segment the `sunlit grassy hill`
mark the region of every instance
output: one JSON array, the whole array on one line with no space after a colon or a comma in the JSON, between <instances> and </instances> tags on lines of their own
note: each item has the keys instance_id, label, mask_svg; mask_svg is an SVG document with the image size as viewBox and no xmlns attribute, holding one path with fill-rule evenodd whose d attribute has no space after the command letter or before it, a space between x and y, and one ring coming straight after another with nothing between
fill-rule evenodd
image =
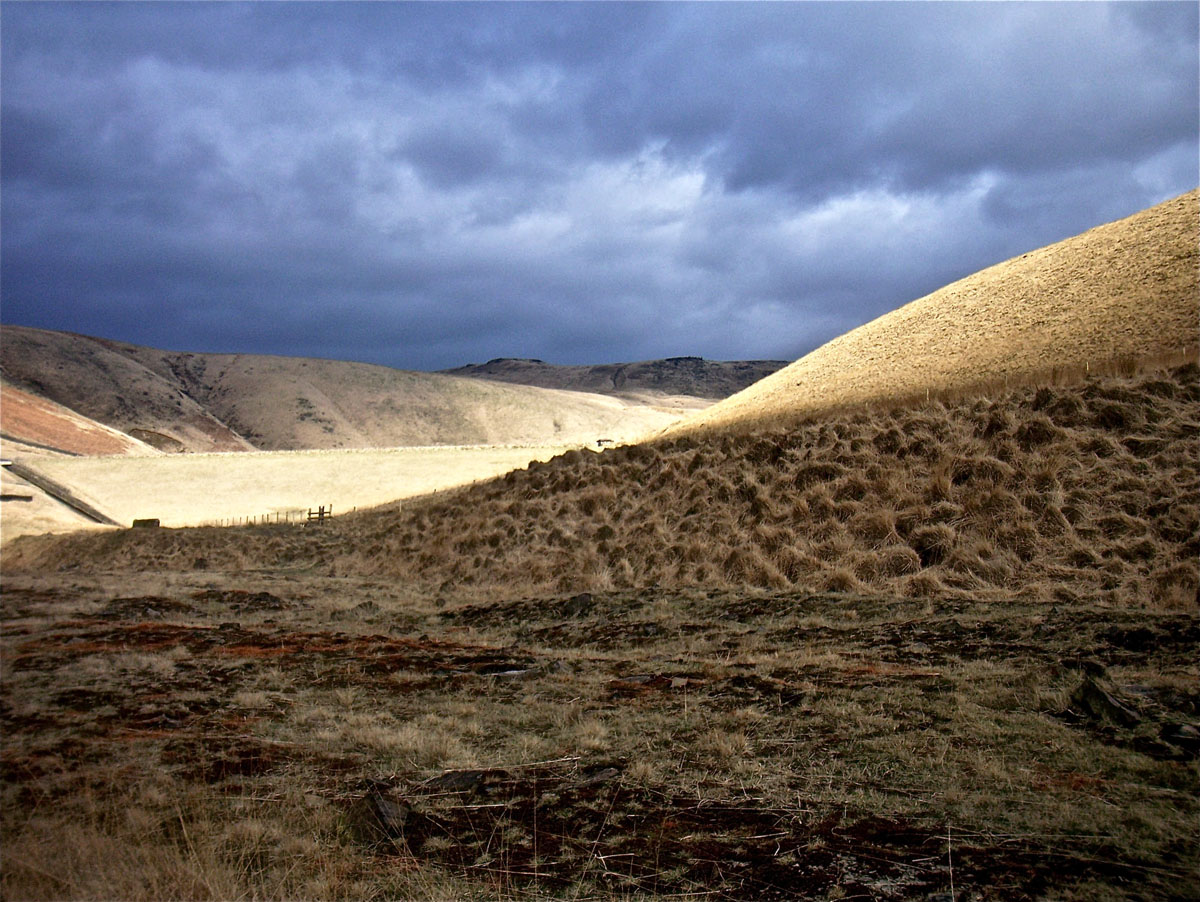
<instances>
[{"instance_id":1,"label":"sunlit grassy hill","mask_svg":"<svg viewBox=\"0 0 1200 902\"><path fill-rule=\"evenodd\" d=\"M923 398L1021 382L1055 373L1102 371L1123 361L1197 356L1200 345L1200 192L1194 191L1147 210L980 271L849 332L741 392L674 425L670 432L753 423L860 403Z\"/></svg>"},{"instance_id":2,"label":"sunlit grassy hill","mask_svg":"<svg viewBox=\"0 0 1200 902\"><path fill-rule=\"evenodd\" d=\"M1194 605L1200 553L1200 388L1196 363L1167 367L1162 360L1195 347L1196 194L1192 195L982 272L844 337L718 407L725 412L676 437L603 452L576 451L446 496L346 517L324 532L195 530L110 534L57 541L17 540L8 558L13 566L188 567L199 558L218 568L305 566L324 572L378 576L450 594L496 597L643 585L796 587L920 596L967 593L1051 597L1087 594L1119 604ZM1036 376L1036 365L1088 363L1125 361L1121 372L1062 380ZM1005 372L1022 376L1011 390L1000 385ZM826 390L793 381L802 370ZM984 375L993 391L970 391ZM916 386L937 388L929 401Z\"/></svg>"}]
</instances>

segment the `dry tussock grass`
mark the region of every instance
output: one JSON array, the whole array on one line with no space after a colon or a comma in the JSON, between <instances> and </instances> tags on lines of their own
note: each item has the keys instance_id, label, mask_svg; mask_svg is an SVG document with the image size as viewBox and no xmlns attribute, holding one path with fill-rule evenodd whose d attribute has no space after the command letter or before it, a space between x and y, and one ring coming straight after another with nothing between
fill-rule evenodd
<instances>
[{"instance_id":1,"label":"dry tussock grass","mask_svg":"<svg viewBox=\"0 0 1200 902\"><path fill-rule=\"evenodd\" d=\"M515 597L523 594L633 587L727 586L876 592L904 596L1000 595L1052 599L1065 583L1077 595L1124 605L1193 606L1200 580L1199 370L1189 365L1138 376L1095 378L1074 386L1031 386L994 397L845 413L740 435L689 436L595 453L576 451L461 491L398 510L382 509L341 519L324 531L289 528L201 529L17 541L5 566L211 568L311 567L323 572L379 577L430 588L446 597Z\"/></svg>"}]
</instances>

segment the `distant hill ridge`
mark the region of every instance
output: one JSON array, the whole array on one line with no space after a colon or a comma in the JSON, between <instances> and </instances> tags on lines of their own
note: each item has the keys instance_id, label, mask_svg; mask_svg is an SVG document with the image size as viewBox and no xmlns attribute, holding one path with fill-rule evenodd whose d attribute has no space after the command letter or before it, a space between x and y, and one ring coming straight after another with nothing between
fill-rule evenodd
<instances>
[{"instance_id":1,"label":"distant hill ridge","mask_svg":"<svg viewBox=\"0 0 1200 902\"><path fill-rule=\"evenodd\" d=\"M580 391L569 379L560 380L563 387L511 384L439 373L420 373L355 362L262 355L195 353L160 350L77 334L6 325L0 328L0 372L14 388L51 401L163 451L224 451L489 444L581 444L603 437L629 441L667 426L685 412L707 405L713 391L688 403L666 403L657 397L690 383L677 378L666 388L640 399L631 394ZM54 444L36 431L13 437L35 443ZM654 364L633 365L636 373L651 374ZM723 364L698 369L726 374ZM638 385L652 381L647 375L634 378Z\"/></svg>"},{"instance_id":2,"label":"distant hill ridge","mask_svg":"<svg viewBox=\"0 0 1200 902\"><path fill-rule=\"evenodd\" d=\"M1200 351L1200 192L1193 191L1129 217L989 267L848 332L747 389L672 426L669 432L746 425L872 402L890 403L1022 382L1057 371L1084 373L1131 361L1195 359Z\"/></svg>"},{"instance_id":3,"label":"distant hill ridge","mask_svg":"<svg viewBox=\"0 0 1200 902\"><path fill-rule=\"evenodd\" d=\"M446 374L543 387L614 395L633 398L643 397L648 393L710 399L721 399L744 389L788 364L781 360L712 361L696 356L680 356L648 361L594 365L556 365L534 358L495 358L483 364L473 364L441 371Z\"/></svg>"}]
</instances>

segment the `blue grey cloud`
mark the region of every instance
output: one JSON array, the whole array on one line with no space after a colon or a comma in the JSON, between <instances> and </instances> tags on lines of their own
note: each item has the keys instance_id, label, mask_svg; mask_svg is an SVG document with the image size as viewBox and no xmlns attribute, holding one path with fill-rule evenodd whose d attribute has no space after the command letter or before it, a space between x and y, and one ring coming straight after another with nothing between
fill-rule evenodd
<instances>
[{"instance_id":1,"label":"blue grey cloud","mask_svg":"<svg viewBox=\"0 0 1200 902\"><path fill-rule=\"evenodd\" d=\"M717 358L796 357L833 336L980 267L1138 210L1196 186L1199 84L1196 4L978 4L75 3L0 5L0 319L172 348L321 355L432 369L505 354L578 364L695 353Z\"/></svg>"}]
</instances>

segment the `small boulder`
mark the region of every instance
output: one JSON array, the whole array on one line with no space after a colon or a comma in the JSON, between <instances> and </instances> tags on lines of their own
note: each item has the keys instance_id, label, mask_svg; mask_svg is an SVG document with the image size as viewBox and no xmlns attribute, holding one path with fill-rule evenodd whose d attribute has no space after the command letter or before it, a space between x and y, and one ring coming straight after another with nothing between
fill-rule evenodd
<instances>
[{"instance_id":1,"label":"small boulder","mask_svg":"<svg viewBox=\"0 0 1200 902\"><path fill-rule=\"evenodd\" d=\"M1169 723L1163 725L1160 735L1162 740L1181 750L1189 757L1194 758L1200 756L1200 728L1193 724L1187 723Z\"/></svg>"},{"instance_id":2,"label":"small boulder","mask_svg":"<svg viewBox=\"0 0 1200 902\"><path fill-rule=\"evenodd\" d=\"M564 618L579 618L589 615L595 607L594 598L590 593L581 593L570 598L561 605L561 612Z\"/></svg>"},{"instance_id":3,"label":"small boulder","mask_svg":"<svg viewBox=\"0 0 1200 902\"><path fill-rule=\"evenodd\" d=\"M362 841L372 844L402 839L411 808L393 796L390 785L382 781L372 780L365 795L353 806L351 813L351 825Z\"/></svg>"},{"instance_id":4,"label":"small boulder","mask_svg":"<svg viewBox=\"0 0 1200 902\"><path fill-rule=\"evenodd\" d=\"M1071 702L1074 707L1091 719L1105 722L1120 727L1133 727L1141 722L1141 717L1102 685L1097 679L1087 675L1071 696Z\"/></svg>"},{"instance_id":5,"label":"small boulder","mask_svg":"<svg viewBox=\"0 0 1200 902\"><path fill-rule=\"evenodd\" d=\"M621 775L621 770L615 767L609 766L595 769L581 777L574 785L575 789L600 785L618 779Z\"/></svg>"}]
</instances>

